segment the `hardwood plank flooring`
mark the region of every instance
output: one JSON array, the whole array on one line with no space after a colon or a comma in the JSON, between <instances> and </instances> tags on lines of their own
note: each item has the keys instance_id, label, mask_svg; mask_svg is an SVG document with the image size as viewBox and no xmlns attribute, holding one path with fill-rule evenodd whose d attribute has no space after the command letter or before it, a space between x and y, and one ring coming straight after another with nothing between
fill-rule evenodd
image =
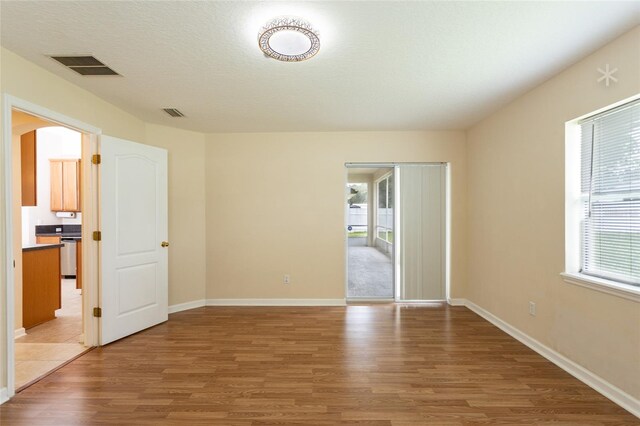
<instances>
[{"instance_id":1,"label":"hardwood plank flooring","mask_svg":"<svg viewBox=\"0 0 640 426\"><path fill-rule=\"evenodd\" d=\"M86 354L18 394L0 408L1 425L202 424L251 426L266 425L471 425L475 424L638 425L640 420L574 378L464 307L403 305L381 305L334 307L206 307L170 315L170 321Z\"/></svg>"}]
</instances>

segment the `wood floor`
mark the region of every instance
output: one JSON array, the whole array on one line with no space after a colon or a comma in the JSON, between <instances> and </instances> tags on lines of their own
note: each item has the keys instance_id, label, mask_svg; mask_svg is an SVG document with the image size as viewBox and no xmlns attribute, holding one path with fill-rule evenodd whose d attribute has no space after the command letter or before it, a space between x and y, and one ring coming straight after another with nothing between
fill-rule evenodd
<instances>
[{"instance_id":1,"label":"wood floor","mask_svg":"<svg viewBox=\"0 0 640 426\"><path fill-rule=\"evenodd\" d=\"M370 306L285 308L263 307L206 307L171 315L170 321L105 347L93 350L30 387L0 407L0 425L148 424L283 425L452 425L469 424L639 425L639 420L465 308L442 306L404 306L391 304Z\"/></svg>"}]
</instances>

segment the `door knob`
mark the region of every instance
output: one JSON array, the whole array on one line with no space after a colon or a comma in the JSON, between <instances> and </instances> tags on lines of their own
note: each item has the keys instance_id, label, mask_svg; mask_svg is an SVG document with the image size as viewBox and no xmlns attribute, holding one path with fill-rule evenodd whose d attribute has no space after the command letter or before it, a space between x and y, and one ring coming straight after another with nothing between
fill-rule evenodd
<instances>
[{"instance_id":1,"label":"door knob","mask_svg":"<svg viewBox=\"0 0 640 426\"><path fill-rule=\"evenodd\" d=\"M162 245L160 246L165 248L169 246L169 242L168 241L164 241L160 244Z\"/></svg>"}]
</instances>

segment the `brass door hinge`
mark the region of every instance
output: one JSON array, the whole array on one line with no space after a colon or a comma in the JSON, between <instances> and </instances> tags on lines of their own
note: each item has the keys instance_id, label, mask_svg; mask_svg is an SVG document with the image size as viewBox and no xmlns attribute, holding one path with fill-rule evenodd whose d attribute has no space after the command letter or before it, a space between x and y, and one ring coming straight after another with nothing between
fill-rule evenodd
<instances>
[{"instance_id":1,"label":"brass door hinge","mask_svg":"<svg viewBox=\"0 0 640 426\"><path fill-rule=\"evenodd\" d=\"M102 311L100 307L94 307L93 310L93 316L98 318L102 317Z\"/></svg>"},{"instance_id":2,"label":"brass door hinge","mask_svg":"<svg viewBox=\"0 0 640 426\"><path fill-rule=\"evenodd\" d=\"M100 164L101 164L101 155L99 154L96 154L92 155L92 163L97 165Z\"/></svg>"},{"instance_id":3,"label":"brass door hinge","mask_svg":"<svg viewBox=\"0 0 640 426\"><path fill-rule=\"evenodd\" d=\"M92 235L94 241L101 241L101 231L94 231Z\"/></svg>"}]
</instances>

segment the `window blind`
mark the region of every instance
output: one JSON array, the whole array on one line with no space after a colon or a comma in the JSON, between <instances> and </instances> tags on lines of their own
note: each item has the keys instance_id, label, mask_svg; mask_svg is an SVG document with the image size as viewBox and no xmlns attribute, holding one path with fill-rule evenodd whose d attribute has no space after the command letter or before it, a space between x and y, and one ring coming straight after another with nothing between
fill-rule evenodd
<instances>
[{"instance_id":1,"label":"window blind","mask_svg":"<svg viewBox=\"0 0 640 426\"><path fill-rule=\"evenodd\" d=\"M399 165L400 217L400 267L399 275L400 281L399 296L402 301L431 300L442 300L446 298L446 165Z\"/></svg>"},{"instance_id":2,"label":"window blind","mask_svg":"<svg viewBox=\"0 0 640 426\"><path fill-rule=\"evenodd\" d=\"M581 186L583 209L583 220L581 226L582 242L582 258L581 273L634 285L640 286L640 100L631 103L590 118L580 123L581 135Z\"/></svg>"}]
</instances>

